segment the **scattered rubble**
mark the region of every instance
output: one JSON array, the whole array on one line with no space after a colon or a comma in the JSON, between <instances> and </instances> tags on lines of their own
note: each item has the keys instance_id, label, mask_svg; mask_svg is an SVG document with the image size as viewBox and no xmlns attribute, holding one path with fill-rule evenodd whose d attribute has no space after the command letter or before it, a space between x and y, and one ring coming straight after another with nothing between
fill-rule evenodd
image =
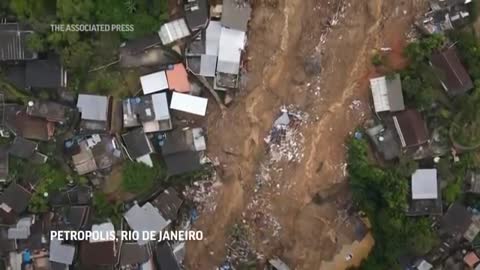
<instances>
[{"instance_id":1,"label":"scattered rubble","mask_svg":"<svg viewBox=\"0 0 480 270\"><path fill-rule=\"evenodd\" d=\"M263 255L257 252L251 245L249 239L250 228L245 221L242 223L238 223L233 226L231 230L230 236L226 245L227 250L227 254L226 258L224 262L217 270L225 270L236 269L235 266L246 265L254 263L258 260L263 258Z\"/></svg>"},{"instance_id":2,"label":"scattered rubble","mask_svg":"<svg viewBox=\"0 0 480 270\"><path fill-rule=\"evenodd\" d=\"M362 105L362 102L361 101L356 99L357 100L353 100L351 104L349 105L349 109L352 110L360 110Z\"/></svg>"},{"instance_id":3,"label":"scattered rubble","mask_svg":"<svg viewBox=\"0 0 480 270\"><path fill-rule=\"evenodd\" d=\"M203 177L203 179L196 181L190 186L186 187L185 191L183 193L186 199L192 201L196 205L196 209L201 213L210 213L215 211L217 206L215 199L218 191L222 184L218 179L216 173L213 169L211 174Z\"/></svg>"},{"instance_id":4,"label":"scattered rubble","mask_svg":"<svg viewBox=\"0 0 480 270\"><path fill-rule=\"evenodd\" d=\"M304 148L303 144L304 140L303 134L299 131L299 127L308 121L309 115L296 109L293 105L288 106L284 106L281 110L282 113L276 121L268 136L264 139L267 144L267 150L269 154L271 163L274 163L282 161L295 162L300 162L304 155L303 152Z\"/></svg>"}]
</instances>

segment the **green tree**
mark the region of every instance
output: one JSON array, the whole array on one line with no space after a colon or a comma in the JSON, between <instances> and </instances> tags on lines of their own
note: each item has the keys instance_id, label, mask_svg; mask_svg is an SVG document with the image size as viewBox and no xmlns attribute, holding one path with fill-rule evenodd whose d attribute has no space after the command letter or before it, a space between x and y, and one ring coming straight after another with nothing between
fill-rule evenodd
<instances>
[{"instance_id":1,"label":"green tree","mask_svg":"<svg viewBox=\"0 0 480 270\"><path fill-rule=\"evenodd\" d=\"M47 0L10 0L10 9L18 16L23 19L35 17L41 17L51 13L55 8L55 1ZM67 2L65 1L57 1L60 2Z\"/></svg>"},{"instance_id":2,"label":"green tree","mask_svg":"<svg viewBox=\"0 0 480 270\"><path fill-rule=\"evenodd\" d=\"M380 66L384 63L382 55L378 54L380 53L376 53L372 56L372 60L371 60L373 65L376 66Z\"/></svg>"},{"instance_id":3,"label":"green tree","mask_svg":"<svg viewBox=\"0 0 480 270\"><path fill-rule=\"evenodd\" d=\"M440 48L445 44L445 38L443 35L435 34L425 38L419 40L419 41L411 43L406 47L405 51L405 55L411 60L413 65L415 65L418 63L424 63L425 60L431 56L431 54Z\"/></svg>"},{"instance_id":4,"label":"green tree","mask_svg":"<svg viewBox=\"0 0 480 270\"><path fill-rule=\"evenodd\" d=\"M408 174L418 166L415 162L407 159L401 160L402 165L394 168L381 168L370 161L368 154L368 143L363 139L351 138L348 142L348 149L347 153L349 180L354 200L367 215L372 225L372 230L375 240L374 250L360 268L365 270L380 269L399 269L397 258L406 253L422 255L428 251L436 244L438 240L427 219L414 219L406 217L405 212L407 204L408 190Z\"/></svg>"},{"instance_id":5,"label":"green tree","mask_svg":"<svg viewBox=\"0 0 480 270\"><path fill-rule=\"evenodd\" d=\"M450 204L458 200L462 194L462 181L457 181L451 182L444 188L443 193L443 197L445 201L449 204Z\"/></svg>"},{"instance_id":6,"label":"green tree","mask_svg":"<svg viewBox=\"0 0 480 270\"><path fill-rule=\"evenodd\" d=\"M126 192L140 193L144 192L150 189L153 185L160 175L160 170L158 166L150 167L144 163L138 162L129 161L124 164L123 168L122 183L122 187Z\"/></svg>"},{"instance_id":7,"label":"green tree","mask_svg":"<svg viewBox=\"0 0 480 270\"><path fill-rule=\"evenodd\" d=\"M37 185L36 185L29 204L29 210L34 213L40 213L48 211L49 207L48 202L48 196L52 193L60 190L66 186L68 182L68 176L60 167L53 164L48 163L40 165L34 165L27 163L21 163L24 169L22 170L28 170L31 175L39 178Z\"/></svg>"},{"instance_id":8,"label":"green tree","mask_svg":"<svg viewBox=\"0 0 480 270\"><path fill-rule=\"evenodd\" d=\"M78 42L75 46L67 47L62 51L62 58L67 67L78 75L83 75L87 72L90 67L90 62L93 55L93 50L91 46L88 42Z\"/></svg>"},{"instance_id":9,"label":"green tree","mask_svg":"<svg viewBox=\"0 0 480 270\"><path fill-rule=\"evenodd\" d=\"M38 34L36 33L33 34L28 36L27 41L27 43L28 47L34 51L40 52L45 51L47 47L46 40Z\"/></svg>"}]
</instances>

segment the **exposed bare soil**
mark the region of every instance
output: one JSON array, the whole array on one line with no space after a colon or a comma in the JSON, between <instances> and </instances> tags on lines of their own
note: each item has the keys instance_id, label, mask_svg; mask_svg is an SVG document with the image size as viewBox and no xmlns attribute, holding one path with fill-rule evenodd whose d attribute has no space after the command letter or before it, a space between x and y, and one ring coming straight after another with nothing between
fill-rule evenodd
<instances>
[{"instance_id":1,"label":"exposed bare soil","mask_svg":"<svg viewBox=\"0 0 480 270\"><path fill-rule=\"evenodd\" d=\"M225 245L231 225L237 222L244 222L253 228L252 243L256 250L267 256L275 255L281 257L293 269L344 269L349 266L358 264L367 255L373 244L370 234L361 242L354 240L351 226L347 226L346 210L351 206L345 172L345 137L370 116L368 78L376 72L370 64L373 51L382 47L391 47L395 50L389 60L395 68L404 65L400 52L414 16L423 10L424 0L400 0L396 1L366 0L259 0L255 4L249 33L247 87L223 117L217 107L210 106L208 129L209 141L209 157L219 159L218 173L223 183L216 199L217 209L210 213L202 213L196 227L204 231L207 240L188 243L186 267L193 270L213 269L223 261L226 250ZM255 189L256 177L262 164L266 159L264 138L268 133L279 111L280 105L295 104L303 111L310 115L309 122L301 127L304 140L304 156L300 163L281 163L282 171L272 173L272 188ZM269 205L268 209L258 209L263 214L268 213L280 226L278 235L270 235L259 227L255 227L256 221L247 207L259 198L264 199ZM320 204L311 202L317 193L327 200ZM327 23L338 14L338 23L332 26ZM352 253L353 259L345 262L345 254ZM315 68L316 63L321 63L321 72Z\"/></svg>"}]
</instances>

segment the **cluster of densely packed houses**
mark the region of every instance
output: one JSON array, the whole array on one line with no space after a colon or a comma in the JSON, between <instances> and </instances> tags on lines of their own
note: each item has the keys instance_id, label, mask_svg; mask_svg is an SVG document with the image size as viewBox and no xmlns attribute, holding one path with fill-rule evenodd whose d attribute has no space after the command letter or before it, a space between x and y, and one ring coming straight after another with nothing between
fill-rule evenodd
<instances>
[{"instance_id":1,"label":"cluster of densely packed houses","mask_svg":"<svg viewBox=\"0 0 480 270\"><path fill-rule=\"evenodd\" d=\"M406 269L419 270L442 269L480 269L480 261L475 240L480 231L480 215L476 210L468 208L460 203L455 203L444 209L441 190L444 185L439 176L436 165L446 154L452 154L455 162L459 160L459 156L442 141L440 131L434 128L430 130L425 120L425 116L415 108L406 108L404 101L402 89L402 81L399 74L370 78L370 83L373 100L374 109L379 121L368 121L366 132L380 159L386 161L392 161L404 155L419 161L420 167L411 176L409 185L410 189L406 214L411 217L430 216L435 220L433 225L437 230L441 238L441 244L422 258L403 257L399 259L401 265ZM429 57L429 65L435 73L440 84L450 98L466 95L473 89L474 85L465 67L461 62L454 44L448 44ZM426 34L440 34L465 24L469 16L468 7L470 0L436 0L431 2L431 10L415 24ZM474 172L470 172L465 176L466 192L480 194L480 176Z\"/></svg>"},{"instance_id":2,"label":"cluster of densely packed houses","mask_svg":"<svg viewBox=\"0 0 480 270\"><path fill-rule=\"evenodd\" d=\"M112 97L87 93L76 94L67 90L67 72L63 67L58 56L31 51L26 45L28 37L33 31L17 23L0 23L0 61L4 78L17 88L34 94L38 90L50 92L49 98L32 97L24 104L7 102L5 95L0 95L0 135L11 140L0 148L0 181L3 190L0 194L0 243L0 255L8 269L62 270L69 269L148 269L171 270L180 269L185 243L102 241L69 242L54 240L50 241L49 234L50 230L89 230L102 232L118 230L110 220L97 220L92 205L92 191L99 187L115 166L129 160L155 166L157 152L161 155L170 176L198 170L205 161L206 140L201 127L179 126L173 116L190 117L206 116L208 99L201 96L201 87L192 81L192 76L201 76L217 91L231 91L238 87L242 62L242 55L246 42L246 30L252 7L245 1L224 0L222 5L210 6L207 0L184 0L184 16L163 25L155 35L126 42L119 50L121 67L149 67L149 71L139 77L140 92L136 95L120 100ZM39 150L42 144L56 145L55 157L62 159L67 170L89 179L89 185L70 185L53 194L44 193L50 208L47 213L34 215L28 211L28 205L36 186L43 179L18 179L9 172L9 162L13 158L37 164L45 163L53 156ZM169 229L176 220L183 201L174 189L170 187L142 204L135 201L123 214L123 230L158 231ZM179 60L174 51L185 55ZM175 50L165 50L166 45Z\"/></svg>"}]
</instances>

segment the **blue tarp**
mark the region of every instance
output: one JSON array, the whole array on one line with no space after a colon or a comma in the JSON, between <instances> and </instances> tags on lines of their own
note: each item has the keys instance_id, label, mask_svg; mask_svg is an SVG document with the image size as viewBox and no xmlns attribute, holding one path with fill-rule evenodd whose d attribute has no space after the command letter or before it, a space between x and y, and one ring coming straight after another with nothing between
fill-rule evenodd
<instances>
[{"instance_id":1,"label":"blue tarp","mask_svg":"<svg viewBox=\"0 0 480 270\"><path fill-rule=\"evenodd\" d=\"M198 213L196 209L194 208L190 210L190 222L193 224L198 218Z\"/></svg>"},{"instance_id":2,"label":"blue tarp","mask_svg":"<svg viewBox=\"0 0 480 270\"><path fill-rule=\"evenodd\" d=\"M29 250L25 250L23 253L23 262L26 263L30 263L31 261L31 252Z\"/></svg>"}]
</instances>

